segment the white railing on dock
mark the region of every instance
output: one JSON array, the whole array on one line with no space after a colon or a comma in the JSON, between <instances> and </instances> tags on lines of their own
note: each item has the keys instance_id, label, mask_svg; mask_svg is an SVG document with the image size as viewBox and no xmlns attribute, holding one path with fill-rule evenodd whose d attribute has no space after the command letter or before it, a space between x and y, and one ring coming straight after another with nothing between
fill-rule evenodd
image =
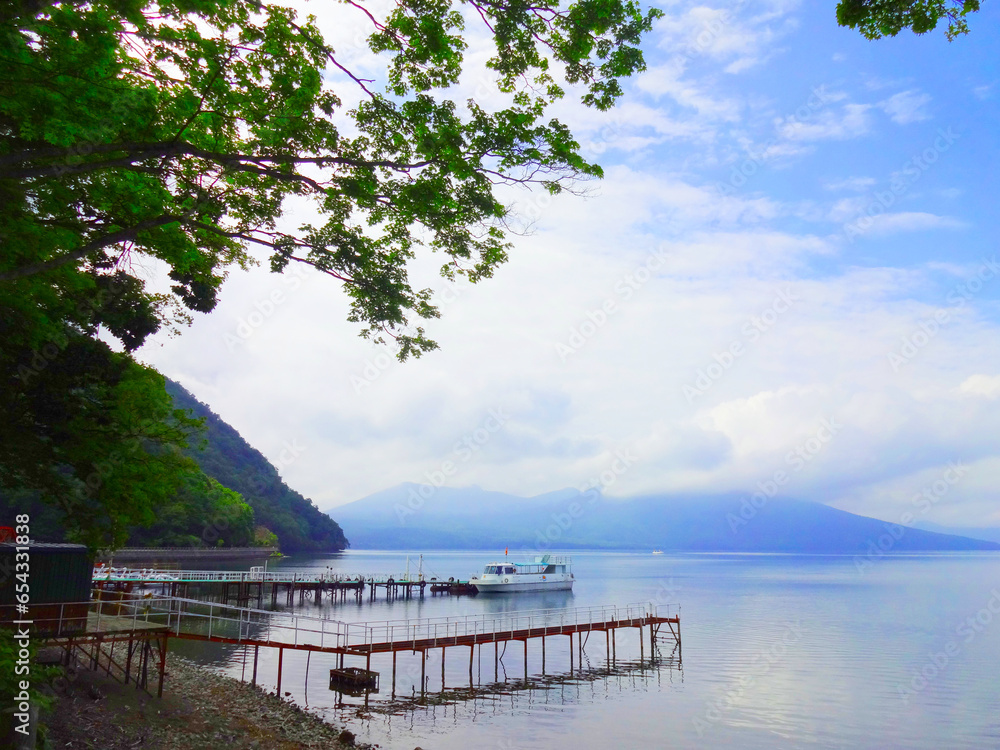
<instances>
[{"instance_id":1,"label":"white railing on dock","mask_svg":"<svg viewBox=\"0 0 1000 750\"><path fill-rule=\"evenodd\" d=\"M381 574L339 573L330 572L322 573L306 570L270 571L198 571L118 568L96 568L93 573L93 582L138 582L159 583L182 582L202 583L225 582L239 583L248 582L279 583L349 583L361 580L367 583L419 583L421 580L409 580L403 575Z\"/></svg>"},{"instance_id":2,"label":"white railing on dock","mask_svg":"<svg viewBox=\"0 0 1000 750\"><path fill-rule=\"evenodd\" d=\"M99 627L102 619L112 618L118 628L131 619L134 630L137 623L166 627L172 634L268 643L273 646L315 646L333 648L370 648L380 644L405 648L410 642L423 648L457 645L470 638L500 641L515 637L535 637L569 628L577 632L650 623L651 618L675 617L680 613L676 605L641 604L538 610L405 620L351 623L288 612L239 607L176 597L126 596L119 598L94 600L90 605Z\"/></svg>"},{"instance_id":3,"label":"white railing on dock","mask_svg":"<svg viewBox=\"0 0 1000 750\"><path fill-rule=\"evenodd\" d=\"M654 617L676 617L679 613L677 605L655 605L651 603L640 603L622 606L600 606L565 609L526 610L501 613L375 622L347 623L348 643L353 646L386 643L421 643L430 647L445 646L485 635L494 635L496 640L505 640L515 635L533 637L557 629L572 627L578 630L597 629L609 623L645 622Z\"/></svg>"},{"instance_id":4,"label":"white railing on dock","mask_svg":"<svg viewBox=\"0 0 1000 750\"><path fill-rule=\"evenodd\" d=\"M102 620L113 621L118 628L125 622L139 623L164 627L172 634L201 636L240 641L268 642L275 646L313 645L323 647L343 647L347 645L345 623L335 620L286 612L232 606L178 597L132 597L97 599L91 602L91 612L96 615L98 628Z\"/></svg>"}]
</instances>

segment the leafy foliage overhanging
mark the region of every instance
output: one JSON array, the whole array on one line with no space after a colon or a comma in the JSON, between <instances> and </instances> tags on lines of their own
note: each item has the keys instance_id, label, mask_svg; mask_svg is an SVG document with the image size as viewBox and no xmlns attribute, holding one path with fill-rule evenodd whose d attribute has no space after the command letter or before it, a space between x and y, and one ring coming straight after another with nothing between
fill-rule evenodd
<instances>
[{"instance_id":1,"label":"leafy foliage overhanging","mask_svg":"<svg viewBox=\"0 0 1000 750\"><path fill-rule=\"evenodd\" d=\"M135 523L145 524L190 481L194 464L181 453L192 425L172 405L159 375L130 356L155 331L212 309L228 269L254 263L250 248L262 249L275 272L297 261L339 280L351 300L350 317L367 337L395 339L401 359L436 347L410 319L436 317L429 291L411 288L406 268L421 245L444 254L443 275L482 280L506 259L508 209L497 195L499 185L539 185L554 193L602 172L582 157L568 127L545 113L569 86L578 89L584 104L606 110L622 94L619 80L645 68L638 41L659 14L630 0L578 0L562 8L555 0L399 0L386 17L376 17L361 1L345 0L341 9L369 23L368 47L385 63L385 90L353 71L324 40L314 18L301 19L289 8L247 0L9 0L0 5L0 364L5 385L0 398L0 488L37 492L61 505L78 536L94 546L115 546ZM449 97L463 70L470 21L484 29L496 48L487 66L506 105L494 112L474 100L458 103ZM289 198L311 202L318 220L290 232L279 222ZM170 291L147 289L145 268L155 261L169 273Z\"/></svg>"},{"instance_id":2,"label":"leafy foliage overhanging","mask_svg":"<svg viewBox=\"0 0 1000 750\"><path fill-rule=\"evenodd\" d=\"M873 39L895 36L906 27L918 35L934 30L942 19L948 21L946 36L952 42L958 35L969 34L967 15L980 10L980 0L841 0L837 7L837 18L840 25L859 29L866 38Z\"/></svg>"}]
</instances>

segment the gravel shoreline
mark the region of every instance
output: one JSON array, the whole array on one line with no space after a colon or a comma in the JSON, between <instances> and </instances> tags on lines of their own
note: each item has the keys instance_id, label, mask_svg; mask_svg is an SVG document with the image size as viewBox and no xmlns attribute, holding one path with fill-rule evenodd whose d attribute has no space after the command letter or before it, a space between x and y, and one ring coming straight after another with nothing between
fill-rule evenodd
<instances>
[{"instance_id":1,"label":"gravel shoreline","mask_svg":"<svg viewBox=\"0 0 1000 750\"><path fill-rule=\"evenodd\" d=\"M228 677L211 672L175 654L168 654L164 697L159 699L86 669L69 669L65 680L60 681L55 704L41 719L48 728L48 740L53 748L116 750L216 750L220 748L239 750L340 750L348 748L371 750L378 745L356 744L351 733L327 723L297 706L261 689Z\"/></svg>"}]
</instances>

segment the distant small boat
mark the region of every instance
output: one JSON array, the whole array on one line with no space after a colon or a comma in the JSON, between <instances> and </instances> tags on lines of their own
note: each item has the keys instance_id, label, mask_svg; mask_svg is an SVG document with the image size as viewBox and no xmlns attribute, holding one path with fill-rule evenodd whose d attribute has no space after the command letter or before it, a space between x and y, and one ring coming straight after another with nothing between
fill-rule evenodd
<instances>
[{"instance_id":1,"label":"distant small boat","mask_svg":"<svg viewBox=\"0 0 1000 750\"><path fill-rule=\"evenodd\" d=\"M653 550L652 553L654 555L659 555L663 554L662 550L656 549L657 550Z\"/></svg>"}]
</instances>

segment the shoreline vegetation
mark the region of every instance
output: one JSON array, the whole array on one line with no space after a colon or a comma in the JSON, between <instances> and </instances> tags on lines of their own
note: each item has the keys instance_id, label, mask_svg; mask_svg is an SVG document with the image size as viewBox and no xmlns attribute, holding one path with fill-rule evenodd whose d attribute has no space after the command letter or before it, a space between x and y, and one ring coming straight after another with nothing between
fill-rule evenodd
<instances>
[{"instance_id":1,"label":"shoreline vegetation","mask_svg":"<svg viewBox=\"0 0 1000 750\"><path fill-rule=\"evenodd\" d=\"M145 563L157 563L165 560L186 559L227 560L251 560L272 558L281 556L279 547L160 547L156 548L126 547L112 551L102 550L95 555L95 561L133 561Z\"/></svg>"},{"instance_id":2,"label":"shoreline vegetation","mask_svg":"<svg viewBox=\"0 0 1000 750\"><path fill-rule=\"evenodd\" d=\"M222 748L237 750L342 750L348 748L371 750L377 746L355 742L352 732L331 724L266 690L208 670L176 654L168 653L163 698L152 697L130 685L126 686L101 673L84 668L69 668L56 693L55 704L40 718L47 728L47 739L52 748L99 748L103 750L132 750L138 747L144 750L215 750Z\"/></svg>"}]
</instances>

